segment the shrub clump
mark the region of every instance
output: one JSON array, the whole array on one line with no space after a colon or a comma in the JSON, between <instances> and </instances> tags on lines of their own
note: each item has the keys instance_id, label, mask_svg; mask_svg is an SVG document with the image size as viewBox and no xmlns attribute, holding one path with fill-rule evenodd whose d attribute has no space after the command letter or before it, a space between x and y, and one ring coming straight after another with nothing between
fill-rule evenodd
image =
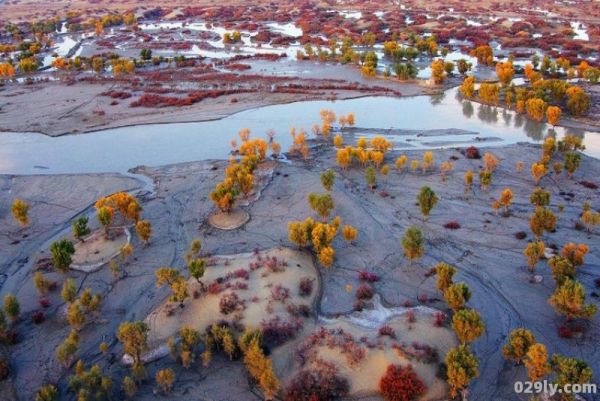
<instances>
[{"instance_id":1,"label":"shrub clump","mask_svg":"<svg viewBox=\"0 0 600 401\"><path fill-rule=\"evenodd\" d=\"M243 303L239 298L236 293L232 292L227 294L226 294L221 298L219 302L220 312L225 315L227 315L237 310Z\"/></svg>"},{"instance_id":2,"label":"shrub clump","mask_svg":"<svg viewBox=\"0 0 600 401\"><path fill-rule=\"evenodd\" d=\"M380 381L379 386L380 391L383 397L387 401L411 401L416 399L425 392L426 388L423 382L416 374L413 370L411 365L404 367L397 365L390 364L388 367L386 372Z\"/></svg>"},{"instance_id":3,"label":"shrub clump","mask_svg":"<svg viewBox=\"0 0 600 401\"><path fill-rule=\"evenodd\" d=\"M336 368L332 365L327 365L317 368L319 369L302 370L296 374L284 392L284 401L332 401L336 399L344 397L348 394L350 387L348 382L345 378L338 376Z\"/></svg>"}]
</instances>

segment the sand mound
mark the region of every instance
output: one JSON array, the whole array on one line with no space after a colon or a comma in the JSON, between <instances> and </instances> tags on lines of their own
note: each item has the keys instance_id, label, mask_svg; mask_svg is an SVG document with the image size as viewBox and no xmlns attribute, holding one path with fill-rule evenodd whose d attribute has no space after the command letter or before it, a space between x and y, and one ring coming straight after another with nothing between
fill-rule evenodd
<instances>
[{"instance_id":1,"label":"sand mound","mask_svg":"<svg viewBox=\"0 0 600 401\"><path fill-rule=\"evenodd\" d=\"M128 229L124 229L121 234L109 239L105 238L104 232L100 230L95 231L85 238L84 242L75 242L75 253L73 256L73 261L71 265L71 269L86 272L92 272L97 270L119 254L121 248L126 244L130 242L131 235Z\"/></svg>"},{"instance_id":2,"label":"sand mound","mask_svg":"<svg viewBox=\"0 0 600 401\"><path fill-rule=\"evenodd\" d=\"M261 328L267 322L284 328L295 334L287 339L298 337L306 329L312 329L308 319L312 314L319 287L317 272L309 254L285 248L281 248L262 252L213 257L202 280L205 289L193 278L189 280L190 292L195 296L185 302L183 309L167 301L149 315L146 320L150 327L149 340L150 347L157 347L171 336L176 335L182 326L189 326L203 332L213 323L227 321L239 333L244 327ZM301 294L300 282L312 282L312 292Z\"/></svg>"},{"instance_id":3,"label":"sand mound","mask_svg":"<svg viewBox=\"0 0 600 401\"><path fill-rule=\"evenodd\" d=\"M445 381L436 376L439 364L448 350L457 344L454 333L448 327L438 327L434 325L434 311L426 308L383 308L375 298L376 309L334 319L322 319L318 328L304 340L296 350L296 369L314 369L324 362L335 365L340 376L346 378L350 385L350 397L365 397L379 393L378 388L380 379L384 375L389 364L405 366L410 364L416 373L426 385L427 391L419 400L426 401L442 399L446 396L448 389ZM276 366L280 365L280 359L288 359L277 351L273 355ZM385 335L380 334L380 327L384 327ZM293 375L286 375L289 379Z\"/></svg>"},{"instance_id":4,"label":"sand mound","mask_svg":"<svg viewBox=\"0 0 600 401\"><path fill-rule=\"evenodd\" d=\"M250 216L245 210L237 209L229 213L219 212L211 215L208 219L209 224L214 227L223 230L233 230L239 228L249 221Z\"/></svg>"}]
</instances>

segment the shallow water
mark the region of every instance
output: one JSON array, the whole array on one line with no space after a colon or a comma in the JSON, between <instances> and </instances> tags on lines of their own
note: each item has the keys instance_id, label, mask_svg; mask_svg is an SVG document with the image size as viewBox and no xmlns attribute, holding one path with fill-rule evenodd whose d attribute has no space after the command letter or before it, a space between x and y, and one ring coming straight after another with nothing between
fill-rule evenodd
<instances>
[{"instance_id":1,"label":"shallow water","mask_svg":"<svg viewBox=\"0 0 600 401\"><path fill-rule=\"evenodd\" d=\"M266 132L272 129L276 132L276 139L285 151L291 144L290 127L303 128L309 133L312 125L319 122L319 111L325 107L339 114L356 113L356 126L361 128L421 130L454 128L474 132L466 135L458 135L454 132L440 136L421 136L415 133L389 136L395 143L396 148L433 148L470 145L489 146L528 141L538 142L549 133L550 126L533 122L512 112L457 99L455 88L438 97L422 96L400 98L382 97L369 97L335 101L310 101L268 106L241 112L219 120L191 123L152 124L110 129L84 134L70 135L54 138L36 133L0 133L0 174L51 174L107 172L122 172L139 165L154 166L207 159L226 159L229 155L231 139L237 139L237 132L242 128L250 128L254 137L266 137ZM576 134L584 136L588 154L600 158L600 133L570 130ZM562 136L566 130L557 127L555 135ZM483 142L476 141L476 137L489 139Z\"/></svg>"}]
</instances>

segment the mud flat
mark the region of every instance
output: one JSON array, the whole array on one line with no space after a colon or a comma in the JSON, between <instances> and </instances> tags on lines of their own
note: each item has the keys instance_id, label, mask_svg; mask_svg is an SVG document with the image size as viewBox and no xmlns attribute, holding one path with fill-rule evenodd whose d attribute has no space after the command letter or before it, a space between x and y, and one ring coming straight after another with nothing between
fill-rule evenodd
<instances>
[{"instance_id":1,"label":"mud flat","mask_svg":"<svg viewBox=\"0 0 600 401\"><path fill-rule=\"evenodd\" d=\"M584 358L595 372L600 371L600 352L596 345L600 330L599 316L587 323L582 337L570 340L559 338L557 328L563 322L546 302L555 287L549 270L542 261L536 269L543 282L531 284L522 251L531 237L527 219L533 210L528 198L535 185L528 172L518 173L515 167L517 160L529 165L540 157L540 146L521 144L480 150L492 152L501 160L490 189L464 194L463 175L467 169L479 170L482 160L466 159L458 149L434 150L436 165L451 159L455 168L443 182L436 166L435 173L393 171L385 178L380 177L376 192L367 188L363 169L342 170L334 165L335 151L330 145L321 144L312 148L309 160L275 164L272 177L259 196L245 208L252 217L241 229L226 231L211 227L206 221L215 210L207 195L223 176L225 161L205 161L135 169L153 180L155 192L141 196L144 218L151 221L155 231L148 247L143 247L133 235L134 253L122 267L123 273L115 279L107 267L89 274L69 272L79 288L89 287L105 296L99 317L81 330L82 345L78 355L89 363L97 363L116 381L127 373L120 361L122 349L114 336L120 322L130 320L142 320L164 305L170 289L156 288L154 270L165 265L185 270L183 256L192 238L202 238L204 251L214 255L236 255L289 247L286 222L314 215L306 201L307 192L322 192L318 173L330 167L337 172L332 194L336 202L334 213L360 232L354 244L346 244L340 237L333 242L337 257L331 269L318 268L322 288L315 312L329 319L353 314L359 270L373 271L381 278L372 286L386 308L407 303L444 310L432 278L424 274L441 260L458 266L457 281L466 281L473 293L470 304L478 309L486 324L486 333L473 345L480 362L481 376L474 381L469 398L479 400L517 400L511 383L525 379L524 370L504 361L499 350L511 329L526 326L547 345L549 352ZM35 261L29 256L44 249L81 213L88 211L97 197L121 190L131 190L141 185L136 179L113 174L30 176L1 176L5 196L0 203L1 294L13 293L20 298L22 318L16 327L20 341L10 348L11 381L20 399L30 399L41 383L56 382L65 390L68 373L54 359L55 350L70 329L57 311L64 305L57 291L48 296L52 306L43 310L47 320L39 326L31 323L30 315L41 308L31 278ZM551 194L551 206L558 217L557 231L544 236L545 245L561 248L566 242L586 243L591 249L577 275L593 302L598 295L594 283L600 263L599 233L575 230L583 202L589 200L596 209L600 203L599 190L582 185L583 180L598 184L599 160L582 155L581 167L572 179L551 174L540 182ZM164 366L174 368L178 379L169 400L186 400L195 397L236 401L255 399L240 363L217 357L210 368L183 369L167 357L147 365L149 377ZM425 256L409 268L402 254L399 239L410 224L422 227L426 239ZM31 202L31 226L21 230L10 217L10 203L15 196ZM429 185L441 199L425 222L414 202L421 186ZM490 204L509 186L515 195L509 217L496 216ZM275 363L283 374L293 369L295 348L290 346L287 361ZM152 385L143 385L137 397L143 400L157 399ZM399 337L409 332L402 317L395 330ZM422 150L405 150L409 159L422 159ZM105 341L109 344L108 358L97 351L99 343ZM433 339L442 354L449 340ZM390 166L401 152L393 151L385 157ZM167 337L176 326L169 325L156 339ZM443 228L451 220L461 225L456 231ZM61 284L65 277L49 272L48 276ZM514 235L521 231L528 234L523 240ZM417 322L429 322L428 318L417 317Z\"/></svg>"}]
</instances>

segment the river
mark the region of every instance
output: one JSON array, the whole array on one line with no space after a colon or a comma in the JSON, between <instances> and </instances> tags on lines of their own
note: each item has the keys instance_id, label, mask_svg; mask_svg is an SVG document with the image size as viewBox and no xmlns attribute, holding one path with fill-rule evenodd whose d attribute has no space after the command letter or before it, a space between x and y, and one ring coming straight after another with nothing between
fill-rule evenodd
<instances>
[{"instance_id":1,"label":"river","mask_svg":"<svg viewBox=\"0 0 600 401\"><path fill-rule=\"evenodd\" d=\"M312 125L319 122L319 111L324 108L332 109L337 115L355 112L357 127L372 129L434 130L452 128L472 132L465 135L424 136L413 133L389 136L397 148L434 148L475 144L479 146L496 146L521 142L539 142L551 131L551 126L534 122L513 112L461 100L457 96L457 88L452 88L439 97L421 96L399 98L383 97L368 97L334 101L308 101L262 107L237 113L219 120L190 123L151 124L108 129L90 133L51 137L37 133L0 133L0 174L61 174L115 172L123 173L136 166L143 165L154 166L208 159L226 159L229 155L231 139L237 139L237 132L243 128L249 128L254 136L266 138L266 132L272 129L276 132L275 140L286 150L291 144L290 127L303 128L309 133ZM568 132L583 136L587 154L600 158L600 133L557 127L554 133L559 137ZM475 137L486 140L478 141Z\"/></svg>"}]
</instances>

